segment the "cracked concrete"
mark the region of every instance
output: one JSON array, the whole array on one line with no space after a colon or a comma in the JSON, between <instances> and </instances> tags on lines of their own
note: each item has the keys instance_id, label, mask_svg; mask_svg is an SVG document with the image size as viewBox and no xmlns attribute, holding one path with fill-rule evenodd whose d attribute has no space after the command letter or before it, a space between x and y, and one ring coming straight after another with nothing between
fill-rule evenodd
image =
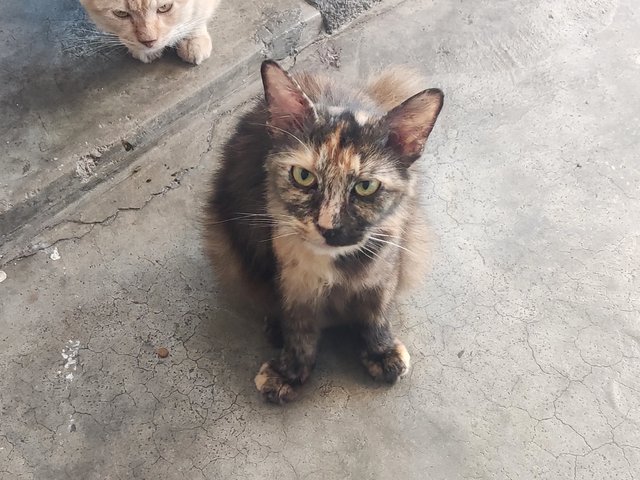
<instances>
[{"instance_id":1,"label":"cracked concrete","mask_svg":"<svg viewBox=\"0 0 640 480\"><path fill-rule=\"evenodd\" d=\"M639 138L640 19L634 0L536 1L521 5L481 2L428 2L405 0L389 11L375 8L349 28L298 53L294 68L318 67L349 78L375 71L392 62L418 65L448 97L424 160L429 165L428 192L423 200L434 233L433 268L426 286L397 305L393 319L415 362L407 379L390 388L369 381L349 343L333 334L323 341L317 370L299 401L283 409L261 403L251 381L261 361L273 354L253 316L223 298L200 250L198 215L218 149L251 95L260 92L255 83L221 103L210 98L114 175L52 218L48 228L24 245L23 257L1 262L7 277L0 285L0 479L220 479L422 478L439 479L640 479L640 323L639 246L640 171L636 157ZM326 52L339 52L340 62L326 62ZM161 360L154 351L165 346L171 355ZM59 260L50 258L50 247L58 248Z\"/></svg>"}]
</instances>

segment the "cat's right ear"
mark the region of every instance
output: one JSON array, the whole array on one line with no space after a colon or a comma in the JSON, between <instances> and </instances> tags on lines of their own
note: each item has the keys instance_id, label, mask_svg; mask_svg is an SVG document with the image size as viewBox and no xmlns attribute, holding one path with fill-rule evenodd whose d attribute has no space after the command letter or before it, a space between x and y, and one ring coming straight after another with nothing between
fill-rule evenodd
<instances>
[{"instance_id":1,"label":"cat's right ear","mask_svg":"<svg viewBox=\"0 0 640 480\"><path fill-rule=\"evenodd\" d=\"M317 118L313 104L294 79L274 61L267 60L262 63L261 72L269 118L268 119L268 126L272 134L276 136L284 132L292 132L300 129L306 121Z\"/></svg>"}]
</instances>

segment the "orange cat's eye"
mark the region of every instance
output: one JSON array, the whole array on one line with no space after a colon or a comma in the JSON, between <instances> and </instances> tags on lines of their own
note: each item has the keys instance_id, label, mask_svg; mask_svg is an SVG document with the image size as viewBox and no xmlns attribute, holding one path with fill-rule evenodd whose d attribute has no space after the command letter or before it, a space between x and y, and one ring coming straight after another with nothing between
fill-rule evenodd
<instances>
[{"instance_id":1,"label":"orange cat's eye","mask_svg":"<svg viewBox=\"0 0 640 480\"><path fill-rule=\"evenodd\" d=\"M162 5L157 9L158 14L159 13L166 13L171 10L171 9L173 5L172 3L167 3Z\"/></svg>"},{"instance_id":2,"label":"orange cat's eye","mask_svg":"<svg viewBox=\"0 0 640 480\"><path fill-rule=\"evenodd\" d=\"M129 13L123 10L113 10L113 13L116 17L121 18L125 18L129 17Z\"/></svg>"}]
</instances>

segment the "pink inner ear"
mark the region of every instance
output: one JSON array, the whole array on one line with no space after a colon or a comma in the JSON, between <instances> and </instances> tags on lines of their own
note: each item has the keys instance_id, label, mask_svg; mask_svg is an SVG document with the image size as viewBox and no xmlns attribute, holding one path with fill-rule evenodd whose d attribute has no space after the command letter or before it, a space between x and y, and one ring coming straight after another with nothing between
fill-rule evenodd
<instances>
[{"instance_id":1,"label":"pink inner ear","mask_svg":"<svg viewBox=\"0 0 640 480\"><path fill-rule=\"evenodd\" d=\"M389 145L403 155L410 156L415 155L419 155L422 151L426 142L426 135L422 139L419 131L403 131L402 129L392 130L389 136Z\"/></svg>"},{"instance_id":2,"label":"pink inner ear","mask_svg":"<svg viewBox=\"0 0 640 480\"><path fill-rule=\"evenodd\" d=\"M277 129L289 130L301 127L305 121L310 116L314 115L313 105L308 98L291 77L277 65L270 65L263 71L263 80L269 115L269 124Z\"/></svg>"},{"instance_id":3,"label":"pink inner ear","mask_svg":"<svg viewBox=\"0 0 640 480\"><path fill-rule=\"evenodd\" d=\"M279 125L282 129L285 125L290 126L301 126L309 110L309 106L304 101L295 91L287 90L282 92L278 92L277 95L271 97L268 102L271 122L277 124L283 123L283 125Z\"/></svg>"},{"instance_id":4,"label":"pink inner ear","mask_svg":"<svg viewBox=\"0 0 640 480\"><path fill-rule=\"evenodd\" d=\"M421 92L407 100L387 114L387 120L390 131L388 144L402 155L409 157L417 157L422 153L425 144L442 106L443 95L441 91L433 89Z\"/></svg>"}]
</instances>

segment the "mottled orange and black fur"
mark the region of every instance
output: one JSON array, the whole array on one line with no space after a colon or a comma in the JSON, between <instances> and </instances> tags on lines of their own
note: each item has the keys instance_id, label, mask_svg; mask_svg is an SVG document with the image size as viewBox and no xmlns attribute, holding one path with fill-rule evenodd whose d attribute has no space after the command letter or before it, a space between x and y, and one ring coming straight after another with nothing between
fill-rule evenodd
<instances>
[{"instance_id":1,"label":"mottled orange and black fur","mask_svg":"<svg viewBox=\"0 0 640 480\"><path fill-rule=\"evenodd\" d=\"M207 209L206 248L219 274L230 282L243 282L248 296L261 298L272 332L281 332L283 345L280 357L263 364L254 382L265 399L279 404L294 399L297 387L307 379L314 365L319 337L323 328L341 323L353 327L362 340L362 360L373 378L393 382L409 370L409 355L403 344L392 334L386 313L398 292L422 276L426 259L426 231L418 199L423 179L417 162L442 106L443 94L439 89L422 90L422 81L412 72L397 69L388 71L359 89L332 82L323 76L304 74L290 76L274 62L266 61L261 68L266 98L240 120L236 131L224 149Z\"/></svg>"}]
</instances>

